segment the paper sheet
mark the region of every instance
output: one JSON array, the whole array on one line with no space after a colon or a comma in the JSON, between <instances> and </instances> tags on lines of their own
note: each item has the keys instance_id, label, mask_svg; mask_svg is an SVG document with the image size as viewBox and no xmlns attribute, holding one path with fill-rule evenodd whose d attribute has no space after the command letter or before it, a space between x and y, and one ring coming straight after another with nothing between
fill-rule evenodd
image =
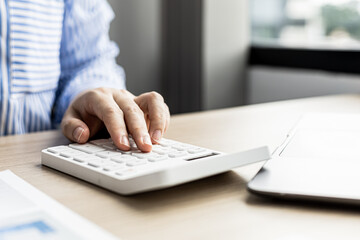
<instances>
[{"instance_id":1,"label":"paper sheet","mask_svg":"<svg viewBox=\"0 0 360 240\"><path fill-rule=\"evenodd\" d=\"M112 240L117 239L90 222L72 212L60 204L50 198L8 170L0 173L0 240L21 240L25 239L38 240L58 240L62 239L71 240L75 240L84 239L89 240L93 239Z\"/></svg>"}]
</instances>

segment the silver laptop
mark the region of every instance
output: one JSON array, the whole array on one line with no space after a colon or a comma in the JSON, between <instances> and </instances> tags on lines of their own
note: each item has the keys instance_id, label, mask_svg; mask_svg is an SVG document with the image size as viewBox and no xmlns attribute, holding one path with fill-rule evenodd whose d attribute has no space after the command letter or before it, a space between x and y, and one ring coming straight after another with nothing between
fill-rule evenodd
<instances>
[{"instance_id":1,"label":"silver laptop","mask_svg":"<svg viewBox=\"0 0 360 240\"><path fill-rule=\"evenodd\" d=\"M284 142L273 154L272 159L268 161L260 172L248 183L248 189L252 192L260 194L288 198L311 199L352 203L360 203L360 114L306 114L300 120L296 126L289 133L287 138Z\"/></svg>"}]
</instances>

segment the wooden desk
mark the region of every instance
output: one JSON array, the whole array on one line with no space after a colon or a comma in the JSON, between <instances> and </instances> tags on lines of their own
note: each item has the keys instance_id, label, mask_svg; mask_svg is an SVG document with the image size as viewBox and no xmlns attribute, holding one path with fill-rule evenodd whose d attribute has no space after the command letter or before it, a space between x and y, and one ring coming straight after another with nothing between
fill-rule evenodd
<instances>
[{"instance_id":1,"label":"wooden desk","mask_svg":"<svg viewBox=\"0 0 360 240\"><path fill-rule=\"evenodd\" d=\"M355 207L335 206L317 203L295 203L258 198L247 192L246 183L259 169L261 164L252 165L227 173L168 189L129 197L123 197L61 173L40 165L40 150L49 146L68 143L58 130L48 132L0 138L0 170L9 169L39 189L79 214L92 221L116 235L125 239L360 239L360 209ZM280 143L301 114L308 112L360 112L360 95L342 95L263 104L199 113L174 116L166 137L226 152L232 152L261 145L269 145L272 150Z\"/></svg>"}]
</instances>

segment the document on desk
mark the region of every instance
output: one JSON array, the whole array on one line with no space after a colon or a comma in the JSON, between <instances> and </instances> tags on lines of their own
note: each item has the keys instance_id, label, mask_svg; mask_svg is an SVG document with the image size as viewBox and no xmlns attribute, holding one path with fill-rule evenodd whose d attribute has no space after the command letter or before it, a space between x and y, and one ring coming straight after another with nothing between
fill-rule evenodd
<instances>
[{"instance_id":1,"label":"document on desk","mask_svg":"<svg viewBox=\"0 0 360 240\"><path fill-rule=\"evenodd\" d=\"M25 239L38 240L57 240L64 239L68 240L91 239L113 240L118 239L66 208L32 186L8 170L0 172L0 240L21 240Z\"/></svg>"}]
</instances>

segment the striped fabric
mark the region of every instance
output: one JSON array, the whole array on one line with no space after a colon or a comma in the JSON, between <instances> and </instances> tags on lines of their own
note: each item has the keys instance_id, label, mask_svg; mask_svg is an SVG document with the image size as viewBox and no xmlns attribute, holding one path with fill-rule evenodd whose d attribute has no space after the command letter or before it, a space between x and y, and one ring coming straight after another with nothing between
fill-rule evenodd
<instances>
[{"instance_id":1,"label":"striped fabric","mask_svg":"<svg viewBox=\"0 0 360 240\"><path fill-rule=\"evenodd\" d=\"M125 78L123 69L115 64L115 58L118 53L118 47L108 38L109 25L114 16L113 12L105 0L0 0L0 121L0 135L17 134L55 128L60 122L64 113L72 99L81 92L87 89L99 87L125 88Z\"/></svg>"}]
</instances>

